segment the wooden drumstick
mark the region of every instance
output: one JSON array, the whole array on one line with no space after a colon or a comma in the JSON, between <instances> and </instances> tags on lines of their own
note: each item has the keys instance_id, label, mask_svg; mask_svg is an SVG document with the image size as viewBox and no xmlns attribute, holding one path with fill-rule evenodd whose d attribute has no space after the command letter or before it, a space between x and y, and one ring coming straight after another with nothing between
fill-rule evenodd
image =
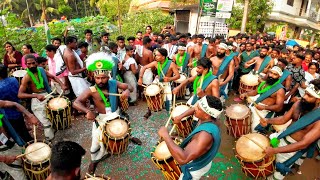
<instances>
[{"instance_id":1,"label":"wooden drumstick","mask_svg":"<svg viewBox=\"0 0 320 180\"><path fill-rule=\"evenodd\" d=\"M175 123L169 133L169 135L170 137L176 127L176 125Z\"/></svg>"},{"instance_id":2,"label":"wooden drumstick","mask_svg":"<svg viewBox=\"0 0 320 180\"><path fill-rule=\"evenodd\" d=\"M41 149L47 146L43 146L39 148L31 151L27 153L26 153L16 156L16 159L18 159L32 153Z\"/></svg>"},{"instance_id":3,"label":"wooden drumstick","mask_svg":"<svg viewBox=\"0 0 320 180\"><path fill-rule=\"evenodd\" d=\"M52 92L46 95L45 98L45 99L52 95L56 90L56 86L53 91L52 89Z\"/></svg>"},{"instance_id":4,"label":"wooden drumstick","mask_svg":"<svg viewBox=\"0 0 320 180\"><path fill-rule=\"evenodd\" d=\"M111 93L106 93L109 95L113 96L117 96L121 97L122 95L123 94Z\"/></svg>"},{"instance_id":5,"label":"wooden drumstick","mask_svg":"<svg viewBox=\"0 0 320 180\"><path fill-rule=\"evenodd\" d=\"M59 94L58 99L60 99L61 95L62 97L63 92L63 91Z\"/></svg>"},{"instance_id":6,"label":"wooden drumstick","mask_svg":"<svg viewBox=\"0 0 320 180\"><path fill-rule=\"evenodd\" d=\"M147 86L143 84L139 85L145 88L147 87Z\"/></svg>"},{"instance_id":7,"label":"wooden drumstick","mask_svg":"<svg viewBox=\"0 0 320 180\"><path fill-rule=\"evenodd\" d=\"M175 108L176 96L176 94L173 94L173 102L172 107Z\"/></svg>"},{"instance_id":8,"label":"wooden drumstick","mask_svg":"<svg viewBox=\"0 0 320 180\"><path fill-rule=\"evenodd\" d=\"M33 125L33 131L34 139L34 143L38 142L37 141L36 132L36 125Z\"/></svg>"},{"instance_id":9,"label":"wooden drumstick","mask_svg":"<svg viewBox=\"0 0 320 180\"><path fill-rule=\"evenodd\" d=\"M254 101L252 101L252 99L247 95L246 94L246 98L251 100L253 104L256 106L259 105ZM260 114L256 108L255 109L255 110L260 119L264 119L264 117Z\"/></svg>"},{"instance_id":10,"label":"wooden drumstick","mask_svg":"<svg viewBox=\"0 0 320 180\"><path fill-rule=\"evenodd\" d=\"M166 129L167 128L171 119L172 115L172 113L171 113L165 125Z\"/></svg>"}]
</instances>

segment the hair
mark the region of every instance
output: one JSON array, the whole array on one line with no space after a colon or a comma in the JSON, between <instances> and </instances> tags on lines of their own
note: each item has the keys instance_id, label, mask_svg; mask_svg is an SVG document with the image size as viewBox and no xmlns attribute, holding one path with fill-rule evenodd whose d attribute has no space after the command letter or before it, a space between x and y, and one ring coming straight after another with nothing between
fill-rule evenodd
<instances>
[{"instance_id":1,"label":"hair","mask_svg":"<svg viewBox=\"0 0 320 180\"><path fill-rule=\"evenodd\" d=\"M8 73L7 68L5 65L1 64L0 65L0 77L3 79L8 77Z\"/></svg>"},{"instance_id":2,"label":"hair","mask_svg":"<svg viewBox=\"0 0 320 180\"><path fill-rule=\"evenodd\" d=\"M68 36L65 40L65 44L67 45L75 41L77 41L77 37L73 36Z\"/></svg>"},{"instance_id":3,"label":"hair","mask_svg":"<svg viewBox=\"0 0 320 180\"><path fill-rule=\"evenodd\" d=\"M317 72L319 68L319 64L315 62L310 62L312 63L309 63L308 67L309 69L312 65L316 66L316 68Z\"/></svg>"},{"instance_id":4,"label":"hair","mask_svg":"<svg viewBox=\"0 0 320 180\"><path fill-rule=\"evenodd\" d=\"M49 46L48 44L45 48L46 50L50 52L51 51L57 52L55 51L57 51L57 47L51 44Z\"/></svg>"},{"instance_id":5,"label":"hair","mask_svg":"<svg viewBox=\"0 0 320 180\"><path fill-rule=\"evenodd\" d=\"M36 58L37 63L39 64L45 62L47 62L47 59L43 57L40 56Z\"/></svg>"},{"instance_id":6,"label":"hair","mask_svg":"<svg viewBox=\"0 0 320 180\"><path fill-rule=\"evenodd\" d=\"M276 48L275 48L273 49L272 50L272 51L276 51L278 55L279 53L280 55L280 49Z\"/></svg>"},{"instance_id":7,"label":"hair","mask_svg":"<svg viewBox=\"0 0 320 180\"><path fill-rule=\"evenodd\" d=\"M111 50L115 48L118 48L118 45L117 44L113 42L109 42L108 44L108 48Z\"/></svg>"},{"instance_id":8,"label":"hair","mask_svg":"<svg viewBox=\"0 0 320 180\"><path fill-rule=\"evenodd\" d=\"M165 39L165 36L162 34L157 35L159 36L163 39Z\"/></svg>"},{"instance_id":9,"label":"hair","mask_svg":"<svg viewBox=\"0 0 320 180\"><path fill-rule=\"evenodd\" d=\"M151 43L152 40L151 40L149 36L145 36L143 39L143 45L145 45L149 43Z\"/></svg>"},{"instance_id":10,"label":"hair","mask_svg":"<svg viewBox=\"0 0 320 180\"><path fill-rule=\"evenodd\" d=\"M123 40L121 41L125 41L125 37L123 36L118 36L116 39L116 41Z\"/></svg>"},{"instance_id":11,"label":"hair","mask_svg":"<svg viewBox=\"0 0 320 180\"><path fill-rule=\"evenodd\" d=\"M209 107L212 108L213 108L220 111L223 109L222 103L220 99L214 96L208 95L206 96L205 96ZM211 119L216 120L217 118L211 116Z\"/></svg>"},{"instance_id":12,"label":"hair","mask_svg":"<svg viewBox=\"0 0 320 180\"><path fill-rule=\"evenodd\" d=\"M168 53L166 49L164 48L160 48L156 50L163 56L167 57L168 55Z\"/></svg>"},{"instance_id":13,"label":"hair","mask_svg":"<svg viewBox=\"0 0 320 180\"><path fill-rule=\"evenodd\" d=\"M197 38L205 39L205 36L203 34L199 34L198 36L197 34Z\"/></svg>"},{"instance_id":14,"label":"hair","mask_svg":"<svg viewBox=\"0 0 320 180\"><path fill-rule=\"evenodd\" d=\"M4 45L8 44L12 46L13 51L15 51L16 50L14 46L13 47L12 43L7 41Z\"/></svg>"},{"instance_id":15,"label":"hair","mask_svg":"<svg viewBox=\"0 0 320 180\"><path fill-rule=\"evenodd\" d=\"M311 55L309 56L313 57L312 52L308 52L305 54L305 58L307 55Z\"/></svg>"},{"instance_id":16,"label":"hair","mask_svg":"<svg viewBox=\"0 0 320 180\"><path fill-rule=\"evenodd\" d=\"M78 48L81 48L84 47L86 48L90 45L86 42L81 42L78 44Z\"/></svg>"},{"instance_id":17,"label":"hair","mask_svg":"<svg viewBox=\"0 0 320 180\"><path fill-rule=\"evenodd\" d=\"M210 44L215 43L216 39L214 38L210 38L209 41Z\"/></svg>"},{"instance_id":18,"label":"hair","mask_svg":"<svg viewBox=\"0 0 320 180\"><path fill-rule=\"evenodd\" d=\"M129 51L130 51L134 50L133 46L129 45L126 45L125 48L126 52Z\"/></svg>"},{"instance_id":19,"label":"hair","mask_svg":"<svg viewBox=\"0 0 320 180\"><path fill-rule=\"evenodd\" d=\"M182 43L178 43L178 46L181 46L186 47L186 44Z\"/></svg>"},{"instance_id":20,"label":"hair","mask_svg":"<svg viewBox=\"0 0 320 180\"><path fill-rule=\"evenodd\" d=\"M197 66L203 66L201 67L206 68L210 69L212 65L212 63L209 58L205 57L200 58L197 62Z\"/></svg>"},{"instance_id":21,"label":"hair","mask_svg":"<svg viewBox=\"0 0 320 180\"><path fill-rule=\"evenodd\" d=\"M33 60L37 61L37 58L32 54L29 54L25 55L25 63L27 63L27 59L35 59Z\"/></svg>"},{"instance_id":22,"label":"hair","mask_svg":"<svg viewBox=\"0 0 320 180\"><path fill-rule=\"evenodd\" d=\"M137 33L135 34L137 34L141 33L142 35L142 31L137 31Z\"/></svg>"},{"instance_id":23,"label":"hair","mask_svg":"<svg viewBox=\"0 0 320 180\"><path fill-rule=\"evenodd\" d=\"M244 43L247 45L249 44L249 45L253 46L251 42Z\"/></svg>"},{"instance_id":24,"label":"hair","mask_svg":"<svg viewBox=\"0 0 320 180\"><path fill-rule=\"evenodd\" d=\"M289 63L285 58L279 58L278 61L281 62L287 66Z\"/></svg>"},{"instance_id":25,"label":"hair","mask_svg":"<svg viewBox=\"0 0 320 180\"><path fill-rule=\"evenodd\" d=\"M54 41L59 41L61 44L62 40L60 38L56 37L55 37L51 39L52 43Z\"/></svg>"},{"instance_id":26,"label":"hair","mask_svg":"<svg viewBox=\"0 0 320 180\"><path fill-rule=\"evenodd\" d=\"M127 41L133 40L134 42L135 38L136 37L131 36L127 38Z\"/></svg>"},{"instance_id":27,"label":"hair","mask_svg":"<svg viewBox=\"0 0 320 180\"><path fill-rule=\"evenodd\" d=\"M109 36L111 34L107 32L102 32L101 34L101 38L104 36Z\"/></svg>"},{"instance_id":28,"label":"hair","mask_svg":"<svg viewBox=\"0 0 320 180\"><path fill-rule=\"evenodd\" d=\"M270 48L266 46L262 46L261 49L266 49L268 52L269 49Z\"/></svg>"},{"instance_id":29,"label":"hair","mask_svg":"<svg viewBox=\"0 0 320 180\"><path fill-rule=\"evenodd\" d=\"M157 32L153 32L153 36L156 36L154 35L158 36L160 34Z\"/></svg>"},{"instance_id":30,"label":"hair","mask_svg":"<svg viewBox=\"0 0 320 180\"><path fill-rule=\"evenodd\" d=\"M85 36L87 33L90 33L92 36L93 32L93 31L89 29L86 29L84 32Z\"/></svg>"},{"instance_id":31,"label":"hair","mask_svg":"<svg viewBox=\"0 0 320 180\"><path fill-rule=\"evenodd\" d=\"M85 150L78 144L74 142L70 141L61 141L63 142L59 142L52 147L52 154L50 160L50 168L51 172L60 176L63 176L69 174L73 170L81 166L81 161L82 157L85 153Z\"/></svg>"},{"instance_id":32,"label":"hair","mask_svg":"<svg viewBox=\"0 0 320 180\"><path fill-rule=\"evenodd\" d=\"M196 39L198 37L195 33L195 35L193 35L192 34L191 39Z\"/></svg>"},{"instance_id":33,"label":"hair","mask_svg":"<svg viewBox=\"0 0 320 180\"><path fill-rule=\"evenodd\" d=\"M146 30L149 26L150 30L152 30L152 28L149 24L147 27L146 25Z\"/></svg>"},{"instance_id":34,"label":"hair","mask_svg":"<svg viewBox=\"0 0 320 180\"><path fill-rule=\"evenodd\" d=\"M300 59L302 60L306 59L305 58L304 54L300 53L295 53L295 56Z\"/></svg>"},{"instance_id":35,"label":"hair","mask_svg":"<svg viewBox=\"0 0 320 180\"><path fill-rule=\"evenodd\" d=\"M310 80L310 84L312 84L316 87L315 88L317 91L320 90L320 79L318 78L319 79L315 79L311 81Z\"/></svg>"},{"instance_id":36,"label":"hair","mask_svg":"<svg viewBox=\"0 0 320 180\"><path fill-rule=\"evenodd\" d=\"M179 39L183 38L187 38L187 35L183 34L182 33L179 37Z\"/></svg>"},{"instance_id":37,"label":"hair","mask_svg":"<svg viewBox=\"0 0 320 180\"><path fill-rule=\"evenodd\" d=\"M28 44L24 44L23 46L25 46L29 49L31 53L35 53L35 51L33 49L32 45Z\"/></svg>"}]
</instances>

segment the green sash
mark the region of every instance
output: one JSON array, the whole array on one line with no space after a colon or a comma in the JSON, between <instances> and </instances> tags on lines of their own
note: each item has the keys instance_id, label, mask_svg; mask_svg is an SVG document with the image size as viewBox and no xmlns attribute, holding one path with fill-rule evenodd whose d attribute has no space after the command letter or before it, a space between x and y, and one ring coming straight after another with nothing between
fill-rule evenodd
<instances>
[{"instance_id":1,"label":"green sash","mask_svg":"<svg viewBox=\"0 0 320 180\"><path fill-rule=\"evenodd\" d=\"M208 46L207 44L202 44L201 54L200 58L206 57L206 53Z\"/></svg>"},{"instance_id":2,"label":"green sash","mask_svg":"<svg viewBox=\"0 0 320 180\"><path fill-rule=\"evenodd\" d=\"M263 61L259 68L258 72L256 73L260 74L265 68L266 66L267 68L267 66L271 60L271 57L270 56L266 56Z\"/></svg>"},{"instance_id":3,"label":"green sash","mask_svg":"<svg viewBox=\"0 0 320 180\"><path fill-rule=\"evenodd\" d=\"M164 79L163 74L165 75L166 75L172 62L173 61L169 60L168 61L165 67L163 67L162 72L164 73L162 74L163 73L158 74L159 78L159 81L162 82L163 82L163 77Z\"/></svg>"},{"instance_id":4,"label":"green sash","mask_svg":"<svg viewBox=\"0 0 320 180\"><path fill-rule=\"evenodd\" d=\"M286 78L291 74L293 74L291 72L286 69L283 71L283 74L280 78L280 83L283 83Z\"/></svg>"},{"instance_id":5,"label":"green sash","mask_svg":"<svg viewBox=\"0 0 320 180\"><path fill-rule=\"evenodd\" d=\"M270 96L274 93L278 91L280 89L285 87L280 83L276 85L266 92L261 94L257 99L257 100L254 102L258 104L259 103L264 100Z\"/></svg>"},{"instance_id":6,"label":"green sash","mask_svg":"<svg viewBox=\"0 0 320 180\"><path fill-rule=\"evenodd\" d=\"M218 78L219 76L219 75L223 74L226 69L231 61L233 60L234 55L230 54L230 55L225 57L220 66L217 74L216 75Z\"/></svg>"}]
</instances>

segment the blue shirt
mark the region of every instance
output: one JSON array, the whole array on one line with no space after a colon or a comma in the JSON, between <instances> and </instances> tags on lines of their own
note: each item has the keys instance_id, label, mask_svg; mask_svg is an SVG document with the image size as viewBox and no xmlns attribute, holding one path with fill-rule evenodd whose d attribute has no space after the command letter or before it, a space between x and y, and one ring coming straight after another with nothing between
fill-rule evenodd
<instances>
[{"instance_id":1,"label":"blue shirt","mask_svg":"<svg viewBox=\"0 0 320 180\"><path fill-rule=\"evenodd\" d=\"M18 97L19 84L16 78L12 77L10 77L0 80L0 100L12 101L18 103L20 103L20 101ZM12 120L17 119L23 115L14 108L3 108L6 114L7 119Z\"/></svg>"}]
</instances>

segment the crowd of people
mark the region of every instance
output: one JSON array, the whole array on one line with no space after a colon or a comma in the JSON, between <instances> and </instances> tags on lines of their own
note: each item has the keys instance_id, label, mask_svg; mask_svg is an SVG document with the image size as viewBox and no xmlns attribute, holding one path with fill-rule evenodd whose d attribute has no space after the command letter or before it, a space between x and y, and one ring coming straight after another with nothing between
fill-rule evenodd
<instances>
[{"instance_id":1,"label":"crowd of people","mask_svg":"<svg viewBox=\"0 0 320 180\"><path fill-rule=\"evenodd\" d=\"M200 34L194 35L175 32L171 26L166 26L160 34L152 31L152 26L147 26L144 33L140 31L131 37L118 36L115 41L110 41L108 32L102 32L100 37L93 37L93 32L89 29L84 32L85 40L80 42L76 36L68 36L67 29L63 39L53 37L52 44L45 46L46 57L41 57L35 52L30 44L23 45L21 54L10 41L5 43L6 53L0 66L0 95L1 119L0 128L2 149L5 153L0 155L0 171L15 172L9 164L18 162L16 149L33 140L25 124L25 120L34 125L41 124L43 128L45 139L51 141L55 135L55 131L46 113L46 103L55 94L62 94L70 99L76 114L85 114L86 119L92 121L92 143L89 151L92 159L87 173L93 174L99 162L110 156L104 144L100 140L103 135L103 126L109 121L119 116L131 119L122 107L122 102L128 100L128 104L135 108L139 100L147 100L148 110L144 116L146 120L156 111L164 107L168 112L175 107L176 98L187 103L191 108L172 119L175 124L179 124L185 116L193 116L193 130L184 140L181 145L177 145L172 139L166 127L160 127L158 134L165 142L172 156L180 165L182 173L179 179L200 179L210 168L213 160L220 146L221 139L219 121L226 102L231 97L231 104L247 101L252 115L250 131L270 135L271 145L262 151L268 156L276 155L277 169L268 179L283 179L294 165L301 165L307 151L313 152L317 144L319 149L320 127L319 114L320 92L319 65L320 61L320 48L304 48L298 45L288 47L285 40L279 40L265 33L249 34L240 34L226 38L222 36L206 37ZM47 179L80 179L80 162L85 150L72 142L59 142L52 148L51 165L51 174ZM161 98L159 107L147 97L157 94L156 89L146 90L155 83L160 90ZM278 133L271 133L269 126L286 124L290 119L292 124ZM26 179L22 172L10 174L15 179ZM22 77L13 77L16 70L26 70ZM143 144L138 138L130 136L130 141L139 145ZM299 154L298 160L288 163L286 162ZM22 101L28 102L24 107L18 104ZM2 172L1 177L7 175Z\"/></svg>"}]
</instances>

